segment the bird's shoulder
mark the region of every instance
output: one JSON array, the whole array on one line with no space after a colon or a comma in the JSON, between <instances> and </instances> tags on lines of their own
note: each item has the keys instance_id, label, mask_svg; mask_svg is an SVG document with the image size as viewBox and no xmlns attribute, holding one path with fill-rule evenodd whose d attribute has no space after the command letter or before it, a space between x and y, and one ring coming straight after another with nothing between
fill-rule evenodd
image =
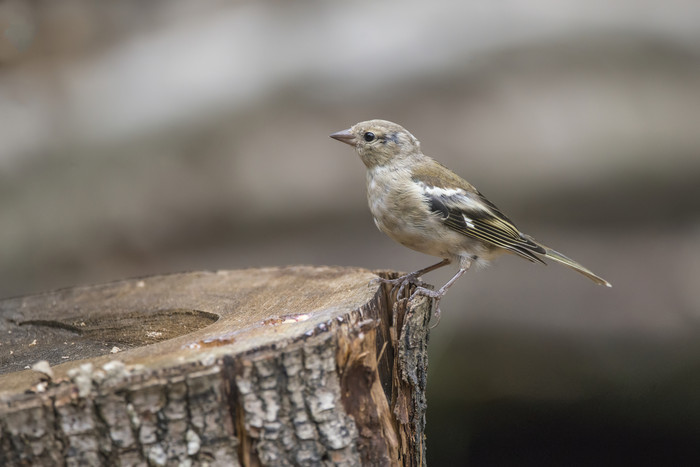
<instances>
[{"instance_id":1,"label":"bird's shoulder","mask_svg":"<svg viewBox=\"0 0 700 467\"><path fill-rule=\"evenodd\" d=\"M412 179L419 187L426 198L448 205L452 209L469 212L487 217L497 217L510 222L500 209L485 197L478 189L451 170L433 159L426 156L418 163L414 165L412 172Z\"/></svg>"},{"instance_id":2,"label":"bird's shoulder","mask_svg":"<svg viewBox=\"0 0 700 467\"><path fill-rule=\"evenodd\" d=\"M440 190L447 192L460 192L465 195L480 195L477 189L471 184L448 168L431 158L424 156L417 162L413 165L411 173L413 181L429 189Z\"/></svg>"},{"instance_id":3,"label":"bird's shoulder","mask_svg":"<svg viewBox=\"0 0 700 467\"><path fill-rule=\"evenodd\" d=\"M461 231L473 224L465 219L473 220L477 219L486 226L500 230L513 238L519 238L520 233L512 221L493 203L484 196L477 188L449 169L433 159L426 157L413 167L412 174L412 179L419 187L431 210L445 218L446 223L451 227Z\"/></svg>"}]
</instances>

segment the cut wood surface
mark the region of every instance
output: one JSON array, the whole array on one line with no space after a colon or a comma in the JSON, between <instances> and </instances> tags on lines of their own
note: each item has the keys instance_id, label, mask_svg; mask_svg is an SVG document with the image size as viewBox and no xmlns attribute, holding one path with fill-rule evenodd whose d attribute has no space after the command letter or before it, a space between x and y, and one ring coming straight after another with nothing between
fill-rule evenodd
<instances>
[{"instance_id":1,"label":"cut wood surface","mask_svg":"<svg viewBox=\"0 0 700 467\"><path fill-rule=\"evenodd\" d=\"M291 267L210 272L197 272L141 278L0 301L0 465L425 465L424 422L428 324L432 302L422 297L409 304L393 296L389 287L372 281L377 274L363 269L316 267Z\"/></svg>"}]
</instances>

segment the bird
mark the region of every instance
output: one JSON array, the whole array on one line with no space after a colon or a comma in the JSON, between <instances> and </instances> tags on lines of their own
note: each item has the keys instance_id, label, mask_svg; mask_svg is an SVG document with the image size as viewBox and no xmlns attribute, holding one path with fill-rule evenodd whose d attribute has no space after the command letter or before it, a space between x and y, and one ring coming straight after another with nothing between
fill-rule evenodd
<instances>
[{"instance_id":1,"label":"bird","mask_svg":"<svg viewBox=\"0 0 700 467\"><path fill-rule=\"evenodd\" d=\"M436 313L439 317L439 302L454 283L472 266L485 266L493 259L505 253L510 253L535 263L546 264L543 258L551 259L587 277L597 284L611 287L610 283L575 261L521 232L506 215L471 184L446 167L422 152L420 142L408 131L398 124L385 120L375 119L357 123L348 129L332 133L330 137L353 147L366 167L367 197L370 210L377 228L395 241L418 252L440 258L440 262L393 279L381 280L401 287L399 293L408 284L417 285L409 299L421 294L436 300ZM453 263L459 265L456 274L437 290L429 289L420 278L425 274Z\"/></svg>"}]
</instances>

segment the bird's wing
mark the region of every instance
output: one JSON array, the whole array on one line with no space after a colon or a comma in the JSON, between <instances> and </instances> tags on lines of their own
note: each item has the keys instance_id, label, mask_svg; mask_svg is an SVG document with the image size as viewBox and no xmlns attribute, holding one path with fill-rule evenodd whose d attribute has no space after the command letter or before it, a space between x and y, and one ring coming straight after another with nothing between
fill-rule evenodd
<instances>
[{"instance_id":1,"label":"bird's wing","mask_svg":"<svg viewBox=\"0 0 700 467\"><path fill-rule=\"evenodd\" d=\"M440 177L426 170L414 172L413 180L418 186L431 212L439 216L447 227L466 236L481 240L487 243L507 250L531 261L545 263L535 253L546 255L544 248L525 235L520 233L515 225L492 203L470 184L440 165ZM446 177L444 170L448 173Z\"/></svg>"}]
</instances>

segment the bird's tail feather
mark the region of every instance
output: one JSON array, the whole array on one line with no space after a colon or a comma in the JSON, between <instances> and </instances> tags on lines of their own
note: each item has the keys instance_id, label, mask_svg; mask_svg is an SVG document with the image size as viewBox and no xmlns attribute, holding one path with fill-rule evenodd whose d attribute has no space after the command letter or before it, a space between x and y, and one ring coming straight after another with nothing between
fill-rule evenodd
<instances>
[{"instance_id":1,"label":"bird's tail feather","mask_svg":"<svg viewBox=\"0 0 700 467\"><path fill-rule=\"evenodd\" d=\"M589 270L577 262L554 250L544 245L539 244L544 248L546 257L558 262L574 270L587 277L599 285L604 285L608 287L612 285L607 281Z\"/></svg>"}]
</instances>

